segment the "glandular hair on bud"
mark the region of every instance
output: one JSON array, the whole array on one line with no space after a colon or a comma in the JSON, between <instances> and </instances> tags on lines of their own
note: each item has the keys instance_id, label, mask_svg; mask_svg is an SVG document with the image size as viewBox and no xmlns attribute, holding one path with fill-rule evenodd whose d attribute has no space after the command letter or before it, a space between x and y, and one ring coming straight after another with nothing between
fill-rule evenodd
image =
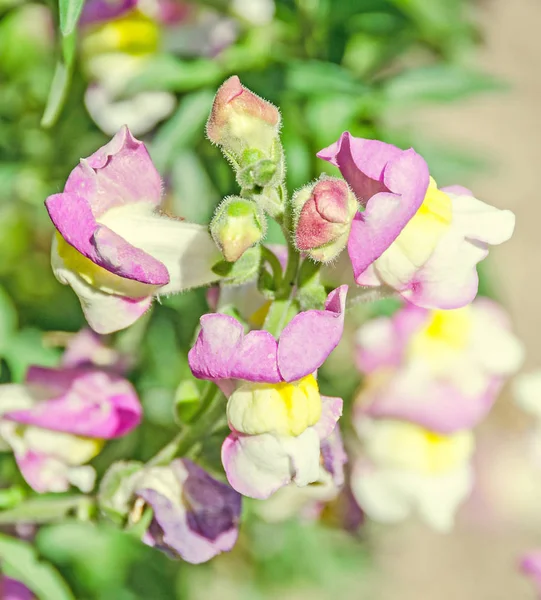
<instances>
[{"instance_id":1,"label":"glandular hair on bud","mask_svg":"<svg viewBox=\"0 0 541 600\"><path fill-rule=\"evenodd\" d=\"M358 209L358 203L352 191L344 180L324 176L318 181L303 188L296 193L293 199L293 205L295 213L295 242L298 250L306 253L315 260L322 262L327 262L336 258L346 245L352 221Z\"/></svg>"},{"instance_id":2,"label":"glandular hair on bud","mask_svg":"<svg viewBox=\"0 0 541 600\"><path fill-rule=\"evenodd\" d=\"M207 124L207 134L210 140L218 145L241 161L243 154L246 150L260 152L262 157L270 157L274 143L278 136L280 124L280 114L278 108L269 102L261 98L243 86L237 76L233 76L224 82L217 92Z\"/></svg>"}]
</instances>

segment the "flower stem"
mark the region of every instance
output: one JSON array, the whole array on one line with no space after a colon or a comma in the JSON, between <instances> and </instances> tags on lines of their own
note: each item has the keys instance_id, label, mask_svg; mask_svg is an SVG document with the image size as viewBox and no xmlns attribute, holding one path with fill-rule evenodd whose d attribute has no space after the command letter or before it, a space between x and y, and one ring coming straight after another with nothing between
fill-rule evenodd
<instances>
[{"instance_id":1,"label":"flower stem","mask_svg":"<svg viewBox=\"0 0 541 600\"><path fill-rule=\"evenodd\" d=\"M212 382L208 382L201 404L200 408L189 424L186 424L180 433L154 456L148 463L148 466L157 466L167 464L177 457L184 456L192 447L195 444L214 430L214 426L223 415L225 411L225 406L223 394L219 388Z\"/></svg>"}]
</instances>

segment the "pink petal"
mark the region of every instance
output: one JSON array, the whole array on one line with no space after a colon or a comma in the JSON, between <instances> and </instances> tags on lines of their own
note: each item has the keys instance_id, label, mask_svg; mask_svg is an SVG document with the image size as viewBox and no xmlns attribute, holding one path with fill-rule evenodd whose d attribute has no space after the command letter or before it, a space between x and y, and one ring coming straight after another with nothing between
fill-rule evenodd
<instances>
[{"instance_id":1,"label":"pink petal","mask_svg":"<svg viewBox=\"0 0 541 600\"><path fill-rule=\"evenodd\" d=\"M198 378L214 380L236 378L250 381L276 383L281 380L278 373L276 356L277 350L277 342L271 334L265 331L253 331L244 336L243 326L231 316L220 314L209 314L201 317L201 330L194 346L188 354L188 361L193 374Z\"/></svg>"},{"instance_id":2,"label":"pink petal","mask_svg":"<svg viewBox=\"0 0 541 600\"><path fill-rule=\"evenodd\" d=\"M83 197L76 194L63 193L50 196L45 203L51 220L65 241L97 265L116 275L151 285L166 285L169 281L169 274L165 266L159 261L142 250L133 246L120 236L116 234L107 227L97 223L87 200Z\"/></svg>"},{"instance_id":3,"label":"pink petal","mask_svg":"<svg viewBox=\"0 0 541 600\"><path fill-rule=\"evenodd\" d=\"M36 403L32 408L7 412L3 417L8 420L52 430L88 437L107 439L124 436L141 423L142 409L135 391L129 382L116 375L102 371L81 369L60 370L37 367L30 371L27 382L44 385L53 392L60 392L59 396Z\"/></svg>"},{"instance_id":4,"label":"pink petal","mask_svg":"<svg viewBox=\"0 0 541 600\"><path fill-rule=\"evenodd\" d=\"M343 407L343 401L341 398L333 397L321 396L322 404L322 413L320 419L313 427L321 440L323 440L330 436L333 431L334 430L339 419L342 415Z\"/></svg>"},{"instance_id":5,"label":"pink petal","mask_svg":"<svg viewBox=\"0 0 541 600\"><path fill-rule=\"evenodd\" d=\"M348 287L344 285L330 293L327 299L325 310L308 310L297 315L283 330L278 345L278 366L282 379L289 382L297 380L313 372L320 367L339 342L343 333L345 302Z\"/></svg>"},{"instance_id":6,"label":"pink petal","mask_svg":"<svg viewBox=\"0 0 541 600\"><path fill-rule=\"evenodd\" d=\"M424 200L429 182L429 171L424 159L412 149L403 151L389 144L373 140L355 138L346 131L335 144L319 152L318 156L337 166L365 209L357 215L353 223L348 243L348 249L356 280L389 247L416 212Z\"/></svg>"},{"instance_id":7,"label":"pink petal","mask_svg":"<svg viewBox=\"0 0 541 600\"><path fill-rule=\"evenodd\" d=\"M161 179L143 143L132 136L128 128L124 126L110 141L86 159L82 159L81 164L72 171L66 183L64 192L79 195L87 200L94 216L98 217L111 208L137 202L145 202L158 206L161 201L162 184Z\"/></svg>"}]
</instances>

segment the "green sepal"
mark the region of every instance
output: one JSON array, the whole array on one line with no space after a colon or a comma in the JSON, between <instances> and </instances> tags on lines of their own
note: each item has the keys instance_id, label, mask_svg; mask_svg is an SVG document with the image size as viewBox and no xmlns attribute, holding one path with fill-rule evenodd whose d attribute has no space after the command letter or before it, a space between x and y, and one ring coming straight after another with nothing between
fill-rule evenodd
<instances>
[{"instance_id":1,"label":"green sepal","mask_svg":"<svg viewBox=\"0 0 541 600\"><path fill-rule=\"evenodd\" d=\"M240 285L256 278L259 272L261 261L261 248L258 246L246 250L242 256L236 262L229 262L224 260L217 263L212 267L213 272L224 280L225 283L233 285Z\"/></svg>"}]
</instances>

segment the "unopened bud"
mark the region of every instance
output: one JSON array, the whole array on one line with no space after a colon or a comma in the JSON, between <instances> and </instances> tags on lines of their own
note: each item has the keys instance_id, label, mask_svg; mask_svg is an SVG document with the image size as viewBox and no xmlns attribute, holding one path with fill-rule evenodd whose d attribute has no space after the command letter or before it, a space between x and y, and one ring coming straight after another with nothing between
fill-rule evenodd
<instances>
[{"instance_id":1,"label":"unopened bud","mask_svg":"<svg viewBox=\"0 0 541 600\"><path fill-rule=\"evenodd\" d=\"M239 259L247 249L256 244L263 239L266 229L266 220L259 207L252 201L238 197L230 197L225 199L218 208L210 226L212 236L227 261L233 262Z\"/></svg>"},{"instance_id":2,"label":"unopened bud","mask_svg":"<svg viewBox=\"0 0 541 600\"><path fill-rule=\"evenodd\" d=\"M231 153L240 161L245 150L260 150L263 157L272 158L273 148L278 137L280 122L280 113L276 107L258 96L243 86L237 76L232 76L222 84L216 95L207 125L207 134L210 140L222 147L224 151Z\"/></svg>"},{"instance_id":3,"label":"unopened bud","mask_svg":"<svg viewBox=\"0 0 541 600\"><path fill-rule=\"evenodd\" d=\"M313 259L320 262L327 262L333 260L345 248L353 219L358 209L357 200L344 180L333 178L322 178L314 184L307 186L296 193L293 199L293 203L296 215L295 226L295 239L298 250L305 252Z\"/></svg>"}]
</instances>

